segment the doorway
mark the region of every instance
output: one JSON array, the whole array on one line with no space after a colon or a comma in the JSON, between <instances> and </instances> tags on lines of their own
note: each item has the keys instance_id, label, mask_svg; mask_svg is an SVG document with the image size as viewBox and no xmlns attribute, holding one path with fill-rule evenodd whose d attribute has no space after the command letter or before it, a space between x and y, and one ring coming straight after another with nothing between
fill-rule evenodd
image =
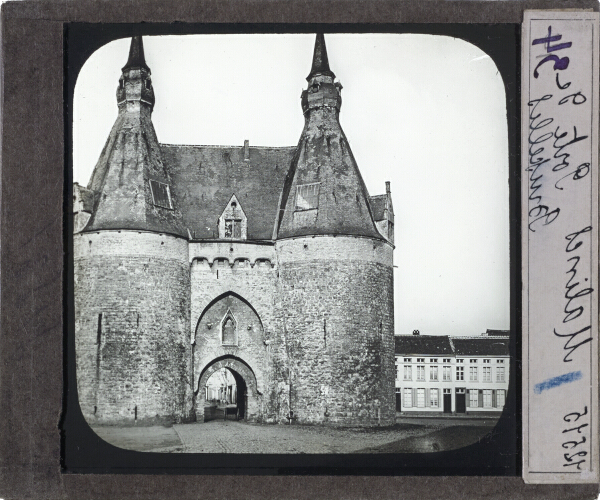
<instances>
[{"instance_id":1,"label":"doorway","mask_svg":"<svg viewBox=\"0 0 600 500\"><path fill-rule=\"evenodd\" d=\"M227 418L231 419L255 421L259 416L258 411L260 407L259 398L260 394L257 390L256 379L253 371L242 359L226 356L212 361L202 371L198 381L195 405L198 421L207 421Z\"/></svg>"},{"instance_id":2,"label":"doorway","mask_svg":"<svg viewBox=\"0 0 600 500\"><path fill-rule=\"evenodd\" d=\"M451 402L452 398L451 389L444 389L443 400L443 412L446 413L451 413Z\"/></svg>"},{"instance_id":3,"label":"doorway","mask_svg":"<svg viewBox=\"0 0 600 500\"><path fill-rule=\"evenodd\" d=\"M246 382L242 376L234 370L228 367L224 367L214 372L208 379L204 388L205 397L204 412L204 421L235 418L237 420L244 420L246 416L247 402L248 394Z\"/></svg>"},{"instance_id":4,"label":"doorway","mask_svg":"<svg viewBox=\"0 0 600 500\"><path fill-rule=\"evenodd\" d=\"M465 388L457 388L456 391L456 413L465 413L466 411L466 392Z\"/></svg>"}]
</instances>

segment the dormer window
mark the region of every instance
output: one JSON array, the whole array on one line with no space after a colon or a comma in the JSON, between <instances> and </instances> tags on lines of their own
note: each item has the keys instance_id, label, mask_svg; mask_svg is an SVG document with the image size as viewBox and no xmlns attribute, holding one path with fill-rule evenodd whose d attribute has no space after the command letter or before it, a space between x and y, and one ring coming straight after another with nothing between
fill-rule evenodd
<instances>
[{"instance_id":1,"label":"dormer window","mask_svg":"<svg viewBox=\"0 0 600 500\"><path fill-rule=\"evenodd\" d=\"M172 209L172 202L170 194L170 190L168 185L154 180L149 181L153 199L153 204L156 206L169 209Z\"/></svg>"},{"instance_id":2,"label":"dormer window","mask_svg":"<svg viewBox=\"0 0 600 500\"><path fill-rule=\"evenodd\" d=\"M297 185L295 211L301 211L318 209L320 183L313 183L311 184Z\"/></svg>"},{"instance_id":3,"label":"dormer window","mask_svg":"<svg viewBox=\"0 0 600 500\"><path fill-rule=\"evenodd\" d=\"M232 239L245 240L247 237L247 218L235 195L233 195L219 218L219 238L226 239Z\"/></svg>"},{"instance_id":4,"label":"dormer window","mask_svg":"<svg viewBox=\"0 0 600 500\"><path fill-rule=\"evenodd\" d=\"M225 219L225 231L224 238L232 238L241 239L241 233L242 219Z\"/></svg>"}]
</instances>

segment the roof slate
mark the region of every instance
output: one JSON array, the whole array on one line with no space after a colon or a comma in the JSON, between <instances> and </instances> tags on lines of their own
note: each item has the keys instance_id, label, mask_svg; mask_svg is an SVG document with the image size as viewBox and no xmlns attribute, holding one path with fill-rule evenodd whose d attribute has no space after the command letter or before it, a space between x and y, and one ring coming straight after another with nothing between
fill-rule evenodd
<instances>
[{"instance_id":1,"label":"roof slate","mask_svg":"<svg viewBox=\"0 0 600 500\"><path fill-rule=\"evenodd\" d=\"M500 338L488 337L472 337L470 338L453 338L452 342L454 345L456 355L469 356L475 356L479 355L484 356L509 356L509 338L507 337Z\"/></svg>"},{"instance_id":2,"label":"roof slate","mask_svg":"<svg viewBox=\"0 0 600 500\"><path fill-rule=\"evenodd\" d=\"M448 336L420 335L403 335L395 337L395 354L414 355L453 355L452 347Z\"/></svg>"},{"instance_id":3,"label":"roof slate","mask_svg":"<svg viewBox=\"0 0 600 500\"><path fill-rule=\"evenodd\" d=\"M385 216L386 203L387 199L387 194L372 196L370 198L371 207L373 215L373 219L376 221L384 220Z\"/></svg>"},{"instance_id":4,"label":"roof slate","mask_svg":"<svg viewBox=\"0 0 600 500\"><path fill-rule=\"evenodd\" d=\"M199 146L160 144L163 161L168 167L173 179L172 189L176 195L183 218L183 225L187 228L194 239L218 238L218 220L230 199L235 194L248 219L247 236L248 240L259 240L272 239L279 199L295 147L249 147L249 160L244 160L244 146Z\"/></svg>"}]
</instances>

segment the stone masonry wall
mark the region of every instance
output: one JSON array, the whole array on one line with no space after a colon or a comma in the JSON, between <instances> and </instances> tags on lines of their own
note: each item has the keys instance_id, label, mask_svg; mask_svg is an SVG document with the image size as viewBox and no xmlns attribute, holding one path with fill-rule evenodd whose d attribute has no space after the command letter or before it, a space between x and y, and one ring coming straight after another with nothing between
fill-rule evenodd
<instances>
[{"instance_id":1,"label":"stone masonry wall","mask_svg":"<svg viewBox=\"0 0 600 500\"><path fill-rule=\"evenodd\" d=\"M190 244L191 276L191 331L195 339L194 386L196 390L200 375L216 360L228 356L240 359L250 367L255 375L258 394L257 409L251 419L268 422L276 422L285 420L288 410L287 402L288 392L279 387L278 382L281 378L284 364L280 322L276 308L276 295L278 272L273 244L259 244L240 242L204 242ZM221 320L226 311L226 303L231 307L240 327L240 345L233 347L222 346L218 338L217 320ZM199 419L203 410L202 387L196 402L196 410ZM207 329L208 322L216 324L211 330ZM214 300L224 298L222 302L213 304ZM249 409L253 408L253 402L249 400Z\"/></svg>"},{"instance_id":2,"label":"stone masonry wall","mask_svg":"<svg viewBox=\"0 0 600 500\"><path fill-rule=\"evenodd\" d=\"M123 230L74 234L75 296L75 321L77 376L80 406L87 421L91 423L146 423L187 421L192 417L190 371L191 349L189 339L189 270L187 240L154 233Z\"/></svg>"},{"instance_id":3,"label":"stone masonry wall","mask_svg":"<svg viewBox=\"0 0 600 500\"><path fill-rule=\"evenodd\" d=\"M284 320L283 330L291 367L291 408L298 423L315 423L368 426L393 424L395 415L394 402L394 339L392 246L384 242L365 238L324 236L300 238L278 241L276 247L279 258L281 289L281 307Z\"/></svg>"},{"instance_id":4,"label":"stone masonry wall","mask_svg":"<svg viewBox=\"0 0 600 500\"><path fill-rule=\"evenodd\" d=\"M251 370L241 370L235 372L244 378L248 387L248 397L250 402L256 403L255 407L259 409L262 399L254 382L257 373L262 387L264 387L264 374L267 369L267 348L265 344L262 324L256 312L244 301L235 295L228 294L215 302L204 312L196 330L194 349L194 380L199 379L210 365L210 362L216 359L242 359ZM204 388L199 384L193 388L197 391L196 410L198 417L204 412ZM230 317L235 327L235 339L224 338L223 323ZM247 415L249 420L261 419L256 410ZM243 398L243 393L238 395Z\"/></svg>"}]
</instances>

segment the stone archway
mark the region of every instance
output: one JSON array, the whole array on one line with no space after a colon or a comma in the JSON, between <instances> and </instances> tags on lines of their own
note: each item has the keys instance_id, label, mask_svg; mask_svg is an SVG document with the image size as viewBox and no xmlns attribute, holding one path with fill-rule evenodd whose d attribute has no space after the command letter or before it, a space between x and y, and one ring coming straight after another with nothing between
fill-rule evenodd
<instances>
[{"instance_id":1,"label":"stone archway","mask_svg":"<svg viewBox=\"0 0 600 500\"><path fill-rule=\"evenodd\" d=\"M198 320L192 345L192 375L194 382L194 407L198 421L204 421L205 386L210 376L219 369L226 368L233 374L237 386L246 389L248 404L242 409L246 420L262 420L261 394L265 383L265 375L269 360L262 322L256 311L248 301L231 290L215 298L206 306ZM244 393L239 393L240 399L244 399Z\"/></svg>"},{"instance_id":2,"label":"stone archway","mask_svg":"<svg viewBox=\"0 0 600 500\"><path fill-rule=\"evenodd\" d=\"M205 393L204 389L210 377L218 371L224 368L229 370L232 374L236 382L238 394L237 397L237 402L240 419L248 421L256 421L259 416L259 411L260 405L259 400L260 394L257 389L257 384L256 377L253 370L242 360L233 356L225 356L214 360L207 364L199 377L195 392L196 394L196 409L197 421L204 422Z\"/></svg>"}]
</instances>

